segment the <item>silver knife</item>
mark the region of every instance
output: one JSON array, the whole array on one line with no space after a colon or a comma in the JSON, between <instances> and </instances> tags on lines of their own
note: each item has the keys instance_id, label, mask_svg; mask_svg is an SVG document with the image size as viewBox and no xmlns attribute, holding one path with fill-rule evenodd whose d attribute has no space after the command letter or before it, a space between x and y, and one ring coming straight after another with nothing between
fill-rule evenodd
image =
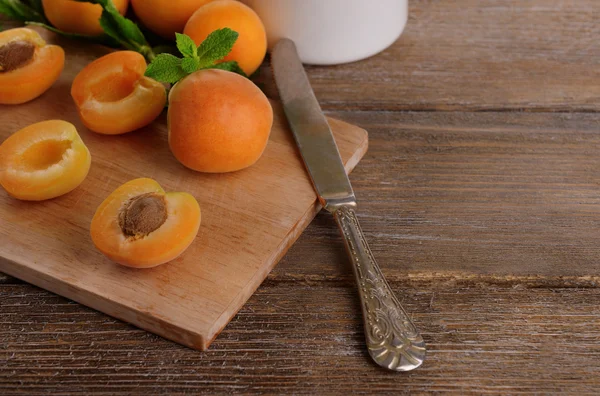
<instances>
[{"instance_id":1,"label":"silver knife","mask_svg":"<svg viewBox=\"0 0 600 396\"><path fill-rule=\"evenodd\" d=\"M353 265L353 270L358 284L363 315L365 336L369 354L377 364L390 370L401 371L413 370L421 365L425 357L426 348L423 339L389 286L376 262L361 230L355 211L357 205L356 199L330 128L311 87L297 52L294 42L288 39L282 39L274 47L271 57L272 68L284 110L303 159L323 207L333 215L345 240L345 246Z\"/></svg>"}]
</instances>

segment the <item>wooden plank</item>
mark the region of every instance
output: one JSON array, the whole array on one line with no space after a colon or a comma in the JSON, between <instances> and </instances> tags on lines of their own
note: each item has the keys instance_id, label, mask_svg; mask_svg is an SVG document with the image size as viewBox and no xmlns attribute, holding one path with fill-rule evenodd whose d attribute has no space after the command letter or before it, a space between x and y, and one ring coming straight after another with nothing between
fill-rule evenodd
<instances>
[{"instance_id":1,"label":"wooden plank","mask_svg":"<svg viewBox=\"0 0 600 396\"><path fill-rule=\"evenodd\" d=\"M81 123L69 92L72 79L82 68L107 50L91 46L80 48L80 44L43 32L50 41L58 41L66 50L66 66L59 79L50 90L32 102L17 106L4 106L0 114L0 141L26 126L43 120L60 119L73 123L92 154L92 165L88 177L76 190L58 198L41 202L24 202L12 198L2 189L0 194L0 270L193 348L205 349L255 290L319 210L316 196L280 106L273 102L275 117L268 145L261 159L250 168L228 174L204 174L184 168L173 156L168 148L166 119L164 115L149 126L125 135L107 136L88 131ZM187 191L198 200L202 209L202 225L196 239L183 255L167 265L141 271L116 265L95 249L89 236L89 225L96 209L111 192L123 183L138 177L149 177L158 181L166 191ZM365 131L340 121L329 120L347 171L351 171L367 150L367 135Z\"/></svg>"},{"instance_id":2,"label":"wooden plank","mask_svg":"<svg viewBox=\"0 0 600 396\"><path fill-rule=\"evenodd\" d=\"M433 281L393 282L391 287L403 297L403 302L420 328L429 347L428 358L422 367L408 374L389 373L370 363L364 344L355 287L352 283L334 280L326 282L294 281L266 281L208 351L200 353L165 340L29 285L0 284L0 361L0 394L15 394L84 392L141 394L176 393L346 394L447 392L512 394L537 393L594 394L600 388L600 288L542 288L526 282L475 283L439 278Z\"/></svg>"},{"instance_id":3,"label":"wooden plank","mask_svg":"<svg viewBox=\"0 0 600 396\"><path fill-rule=\"evenodd\" d=\"M473 0L445 1L411 0L407 27L400 39L384 52L369 59L351 64L327 67L308 67L308 73L316 94L324 108L332 110L463 110L598 111L600 107L600 50L597 0ZM269 82L267 69L264 81Z\"/></svg>"},{"instance_id":4,"label":"wooden plank","mask_svg":"<svg viewBox=\"0 0 600 396\"><path fill-rule=\"evenodd\" d=\"M466 277L477 275L560 277L600 277L600 245L597 240L600 221L600 114L567 114L492 112L478 113L439 113L332 112L331 115L359 125L370 132L370 150L351 177L359 203L358 213L362 227L384 272L393 279L402 279L406 276L432 276L437 273ZM340 277L351 273L334 221L324 213L319 215L276 270L278 275Z\"/></svg>"}]
</instances>

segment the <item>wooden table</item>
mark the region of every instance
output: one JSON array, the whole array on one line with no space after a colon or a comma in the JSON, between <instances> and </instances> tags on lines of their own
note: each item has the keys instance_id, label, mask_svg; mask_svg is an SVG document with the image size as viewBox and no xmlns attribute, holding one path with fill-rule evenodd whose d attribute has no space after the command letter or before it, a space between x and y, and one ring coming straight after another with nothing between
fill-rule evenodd
<instances>
[{"instance_id":1,"label":"wooden table","mask_svg":"<svg viewBox=\"0 0 600 396\"><path fill-rule=\"evenodd\" d=\"M360 125L370 132L370 151L351 176L361 207L358 215L383 271L424 335L430 352L424 365L414 372L402 374L384 372L369 361L363 341L361 320L354 281L333 220L321 213L206 354L193 351L10 277L0 275L0 394L69 393L275 393L316 394L453 392L458 393L596 393L600 392L600 41L600 6L596 0L486 0L436 1L412 0L408 27L401 39L385 52L367 61L333 67L307 68L318 98L329 115Z\"/></svg>"}]
</instances>

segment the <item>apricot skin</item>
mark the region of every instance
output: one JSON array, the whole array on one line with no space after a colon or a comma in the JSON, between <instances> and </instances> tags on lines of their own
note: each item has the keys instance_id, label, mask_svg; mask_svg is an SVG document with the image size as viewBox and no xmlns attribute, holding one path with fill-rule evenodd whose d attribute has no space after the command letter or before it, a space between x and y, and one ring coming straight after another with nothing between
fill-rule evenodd
<instances>
[{"instance_id":1,"label":"apricot skin","mask_svg":"<svg viewBox=\"0 0 600 396\"><path fill-rule=\"evenodd\" d=\"M175 39L175 32L181 33L192 14L200 7L214 0L180 0L176 1L168 0L130 0L135 13L145 26L159 35L168 39Z\"/></svg>"},{"instance_id":2,"label":"apricot skin","mask_svg":"<svg viewBox=\"0 0 600 396\"><path fill-rule=\"evenodd\" d=\"M75 78L71 90L71 94L77 107L81 119L85 126L93 131L104 134L122 134L141 128L149 124L160 115L166 102L166 91L162 84L145 76L146 62L141 54L131 51L119 51L104 56L87 65Z\"/></svg>"},{"instance_id":3,"label":"apricot skin","mask_svg":"<svg viewBox=\"0 0 600 396\"><path fill-rule=\"evenodd\" d=\"M254 73L261 64L265 56L267 48L267 38L264 26L256 13L249 7L235 0L218 0L205 5L198 9L189 19L184 29L184 33L192 38L198 46L211 33L215 30L228 27L240 34L230 53L222 61L236 61L248 76Z\"/></svg>"},{"instance_id":4,"label":"apricot skin","mask_svg":"<svg viewBox=\"0 0 600 396\"><path fill-rule=\"evenodd\" d=\"M236 171L254 164L261 156L268 141L273 120L273 112L269 101L259 88L246 78L231 72L214 69L197 71L184 78L172 88L169 98L168 123L170 148L175 157L186 167L203 172L215 173Z\"/></svg>"},{"instance_id":5,"label":"apricot skin","mask_svg":"<svg viewBox=\"0 0 600 396\"><path fill-rule=\"evenodd\" d=\"M179 192L165 192L156 181L146 178L141 178L129 181L118 188L103 201L98 208L92 220L90 231L92 240L97 249L113 261L122 265L135 268L151 268L172 261L185 251L194 240L198 232L201 220L201 212L198 203L194 197L187 193ZM145 194L151 194L164 197L166 203L167 217L160 227L145 236L134 236L126 235L121 227L119 220L120 213L130 200Z\"/></svg>"},{"instance_id":6,"label":"apricot skin","mask_svg":"<svg viewBox=\"0 0 600 396\"><path fill-rule=\"evenodd\" d=\"M86 177L90 168L91 158L90 153L78 134L74 126L66 121L56 120L50 120L33 124L18 131L5 140L0 147L0 183L11 196L19 199L37 201L54 198L67 193L79 186Z\"/></svg>"},{"instance_id":7,"label":"apricot skin","mask_svg":"<svg viewBox=\"0 0 600 396\"><path fill-rule=\"evenodd\" d=\"M7 43L17 41L24 41L33 44L35 48L33 58L29 61L10 71L0 71L0 104L21 104L37 98L49 89L59 77L64 67L65 54L61 47L54 45L48 45L37 32L26 28L17 28L0 32L0 47Z\"/></svg>"},{"instance_id":8,"label":"apricot skin","mask_svg":"<svg viewBox=\"0 0 600 396\"><path fill-rule=\"evenodd\" d=\"M53 26L63 31L73 33L96 36L102 34L103 30L99 22L103 8L100 5L69 0L42 0L45 15ZM129 0L111 0L121 15L124 15L127 11Z\"/></svg>"}]
</instances>

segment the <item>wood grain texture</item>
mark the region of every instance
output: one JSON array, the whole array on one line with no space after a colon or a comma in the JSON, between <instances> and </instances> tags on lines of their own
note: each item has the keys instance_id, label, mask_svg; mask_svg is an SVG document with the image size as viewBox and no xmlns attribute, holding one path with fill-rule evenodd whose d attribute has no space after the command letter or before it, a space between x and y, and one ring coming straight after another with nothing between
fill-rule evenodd
<instances>
[{"instance_id":1,"label":"wood grain texture","mask_svg":"<svg viewBox=\"0 0 600 396\"><path fill-rule=\"evenodd\" d=\"M317 96L325 108L339 110L364 110L385 111L408 110L478 111L486 110L573 111L598 111L600 107L600 36L599 11L597 0L411 0L407 25L404 33L390 48L370 59L344 65L325 67L308 67L308 73ZM265 67L265 81L269 83L268 72Z\"/></svg>"},{"instance_id":2,"label":"wood grain texture","mask_svg":"<svg viewBox=\"0 0 600 396\"><path fill-rule=\"evenodd\" d=\"M413 372L402 374L387 372L370 363L364 344L355 287L349 282L266 281L214 343L209 351L200 354L31 286L12 282L0 284L0 334L2 338L0 382L0 393L30 395L35 393L156 394L372 394L421 394L430 392L516 394L595 394L600 388L600 290L596 288L537 288L521 282L477 285L473 283L440 279L433 282L392 282L392 288L403 297L403 302L420 328L430 350L423 367Z\"/></svg>"},{"instance_id":3,"label":"wood grain texture","mask_svg":"<svg viewBox=\"0 0 600 396\"><path fill-rule=\"evenodd\" d=\"M308 73L323 107L333 116L366 128L370 134L370 151L351 176L360 204L360 221L384 273L423 333L430 350L423 367L406 375L389 374L371 365L364 347L359 307L349 266L333 220L321 212L207 353L197 353L10 277L0 278L0 394L128 393L285 394L598 394L600 346L598 219L598 139L600 124L597 114L600 104L598 87L600 48L597 1L593 0L410 0L410 19L404 36L385 52L366 61L332 67L308 67ZM267 64L261 70L265 91L275 94ZM542 114L523 114L513 110L538 111Z\"/></svg>"},{"instance_id":4,"label":"wood grain texture","mask_svg":"<svg viewBox=\"0 0 600 396\"><path fill-rule=\"evenodd\" d=\"M80 121L68 90L75 75L103 50L75 48L72 42L60 41L67 51L66 67L57 83L37 100L0 112L0 140L30 124L49 119L61 119L74 123L92 155L92 165L88 177L75 191L55 199L41 202L24 202L13 199L2 189L0 196L0 270L196 349L205 349L251 295L319 210L315 193L295 145L281 108L274 102L275 118L269 142L261 159L249 169L227 174L202 174L185 168L175 160L168 148L165 116L160 118L150 126L129 134L117 136L100 135L87 130ZM97 207L112 191L125 182L138 177L149 177L158 181L166 191L186 191L199 201L203 213L201 229L195 241L184 254L167 265L143 271L117 266L94 248L89 236L89 224ZM339 121L329 120L348 172L356 165L367 149L366 131Z\"/></svg>"},{"instance_id":5,"label":"wood grain texture","mask_svg":"<svg viewBox=\"0 0 600 396\"><path fill-rule=\"evenodd\" d=\"M369 152L351 176L359 204L357 213L372 250L385 274L399 280L408 275L416 277L436 274L520 276L562 277L600 278L600 245L597 240L600 216L600 114L588 114L487 112L483 113L439 112L332 112L331 115L367 129L371 135ZM287 264L287 258L277 270L277 274L298 273L336 278L345 274L343 248L333 220L324 215L318 217L293 251L303 251L303 265ZM322 266L323 262L338 261L336 266Z\"/></svg>"}]
</instances>

